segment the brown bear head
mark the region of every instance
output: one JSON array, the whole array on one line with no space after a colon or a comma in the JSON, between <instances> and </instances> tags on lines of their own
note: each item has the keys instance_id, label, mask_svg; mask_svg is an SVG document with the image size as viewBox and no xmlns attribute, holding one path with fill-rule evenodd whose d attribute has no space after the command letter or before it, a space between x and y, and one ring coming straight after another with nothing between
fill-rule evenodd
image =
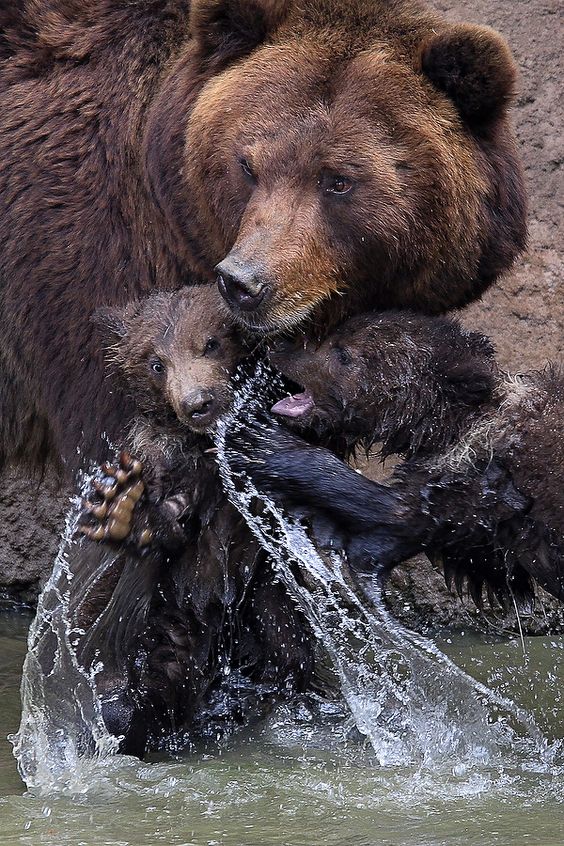
<instances>
[{"instance_id":1,"label":"brown bear head","mask_svg":"<svg viewBox=\"0 0 564 846\"><path fill-rule=\"evenodd\" d=\"M412 0L310 0L306 3L277 0L196 0L191 4L190 38L162 85L149 113L145 141L146 167L152 193L189 265L204 277L218 277L219 288L237 320L254 331L268 332L289 328L313 316L318 332L347 315L371 308L405 307L436 314L478 297L524 246L525 233L522 179L506 112L515 84L515 65L503 38L487 27L448 24Z\"/></svg>"},{"instance_id":2,"label":"brown bear head","mask_svg":"<svg viewBox=\"0 0 564 846\"><path fill-rule=\"evenodd\" d=\"M492 346L484 336L463 330L456 321L408 312L370 313L349 319L319 343L305 337L278 341L271 354L272 363L287 377L301 386L302 392L279 401L271 410L292 421L299 429L309 429L323 436L342 433L351 444L362 440L368 446L377 441L384 442L383 454L434 452L457 440L464 429L488 408L494 394L497 373Z\"/></svg>"},{"instance_id":3,"label":"brown bear head","mask_svg":"<svg viewBox=\"0 0 564 846\"><path fill-rule=\"evenodd\" d=\"M245 353L243 346L236 336L231 320L223 314L222 302L215 286L203 285L183 289L174 293L157 293L143 300L130 303L123 308L99 308L93 316L106 335L108 361L117 371L120 379L138 409L157 425L164 425L172 433L183 426L195 432L206 432L229 407L232 399L230 378Z\"/></svg>"}]
</instances>

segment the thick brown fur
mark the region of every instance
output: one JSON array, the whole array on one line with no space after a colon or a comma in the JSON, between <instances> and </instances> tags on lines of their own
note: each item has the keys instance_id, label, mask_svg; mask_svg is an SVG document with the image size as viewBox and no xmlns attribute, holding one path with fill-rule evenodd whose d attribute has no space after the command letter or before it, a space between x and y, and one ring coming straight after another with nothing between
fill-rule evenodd
<instances>
[{"instance_id":1,"label":"thick brown fur","mask_svg":"<svg viewBox=\"0 0 564 846\"><path fill-rule=\"evenodd\" d=\"M261 331L279 330L312 316L319 328L366 307L407 307L433 313L460 306L480 295L522 248L525 238L522 181L507 113L516 69L502 38L485 28L452 26L413 0L316 0L306 3L277 0L142 0L133 4L124 0L18 0L0 11L0 200L3 209L0 227L0 380L1 410L0 461L26 457L31 464L60 457L68 470L105 451L100 432L119 439L125 408L109 391L90 315L100 305L122 305L155 289L175 289L190 281L214 278L217 263L242 277L256 299L246 311L232 295L230 302L240 321Z\"/></svg>"},{"instance_id":2,"label":"thick brown fur","mask_svg":"<svg viewBox=\"0 0 564 846\"><path fill-rule=\"evenodd\" d=\"M341 435L352 449L362 444L368 451L374 443L380 444L383 456L400 453L408 456L438 453L459 440L474 421L480 420L494 399L498 375L492 346L486 338L476 333L464 332L456 321L444 318L431 319L414 313L389 311L385 313L371 313L350 318L320 343L303 334L291 340L280 340L271 346L270 359L289 379L306 388L312 398L311 410L296 419L297 426L314 430L319 436L330 438Z\"/></svg>"},{"instance_id":3,"label":"thick brown fur","mask_svg":"<svg viewBox=\"0 0 564 846\"><path fill-rule=\"evenodd\" d=\"M213 697L230 672L237 681L225 698L224 721L247 715L262 697L303 688L313 665L311 640L303 619L292 604L246 524L225 496L211 447L210 428L229 407L231 399L230 376L247 351L228 320L222 318L216 286L199 286L168 294L158 293L122 309L103 309L95 315L105 332L114 388L127 391L137 405L129 427L129 447L142 457L145 492L135 506L130 535L122 540L96 543L83 537L69 549L69 564L73 577L70 590L73 622L84 634L76 647L82 664L103 663L96 677L105 720L111 732L123 737L121 750L141 756L148 748L167 745L174 736L177 747L194 738L195 722L202 721ZM104 488L113 504L119 472L112 488ZM148 530L152 541L138 543ZM237 693L237 685L245 691L242 699ZM201 403L205 412L194 415Z\"/></svg>"},{"instance_id":4,"label":"thick brown fur","mask_svg":"<svg viewBox=\"0 0 564 846\"><path fill-rule=\"evenodd\" d=\"M230 377L250 349L238 333L214 285L184 287L177 292L156 293L145 299L130 302L123 308L104 307L95 311L94 322L100 326L107 361L115 390L121 388L135 407L129 431L129 447L143 460L151 459L151 442L158 443L163 455L183 443L196 432L208 432L211 424L229 409L232 397Z\"/></svg>"},{"instance_id":5,"label":"thick brown fur","mask_svg":"<svg viewBox=\"0 0 564 846\"><path fill-rule=\"evenodd\" d=\"M519 602L529 598L533 580L564 601L564 497L561 481L564 470L564 373L551 365L542 372L513 377L499 372L489 340L477 334L466 332L453 320L390 312L353 318L319 344L307 340L294 346L279 344L271 358L286 376L300 383L305 392L274 406L275 413L294 416L293 426L325 435L335 431L347 433L351 441L383 442L383 454L400 453L407 457L385 486L364 479L328 452L308 445L278 428L249 433L250 443L243 448L248 459L233 459L259 482L289 499L330 515L337 532L344 532L351 562L358 567L384 571L417 552L425 551L444 565L446 576L460 587L467 581L474 600L480 604L484 583L503 601L512 593Z\"/></svg>"}]
</instances>

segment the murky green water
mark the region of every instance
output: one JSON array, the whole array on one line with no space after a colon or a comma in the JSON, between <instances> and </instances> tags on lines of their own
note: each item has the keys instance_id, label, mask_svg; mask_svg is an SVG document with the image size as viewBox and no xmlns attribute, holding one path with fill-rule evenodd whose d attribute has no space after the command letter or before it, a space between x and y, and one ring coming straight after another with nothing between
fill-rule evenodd
<instances>
[{"instance_id":1,"label":"murky green water","mask_svg":"<svg viewBox=\"0 0 564 846\"><path fill-rule=\"evenodd\" d=\"M466 770L455 763L442 771L408 768L377 768L359 739L344 741L343 720L329 708L321 713L305 704L293 709L280 709L267 723L231 740L223 750L174 761L146 763L120 758L81 773L83 794L78 796L34 797L24 793L8 741L0 740L0 844L50 844L140 846L144 844L262 846L349 846L444 846L511 846L515 844L564 845L564 769L561 759L548 767L529 753L516 752L512 759ZM528 639L526 658L518 641L487 641L482 637L446 634L438 641L462 667L530 710L549 739L564 737L564 638ZM9 615L0 619L0 739L17 728L19 721L19 679L28 620Z\"/></svg>"}]
</instances>

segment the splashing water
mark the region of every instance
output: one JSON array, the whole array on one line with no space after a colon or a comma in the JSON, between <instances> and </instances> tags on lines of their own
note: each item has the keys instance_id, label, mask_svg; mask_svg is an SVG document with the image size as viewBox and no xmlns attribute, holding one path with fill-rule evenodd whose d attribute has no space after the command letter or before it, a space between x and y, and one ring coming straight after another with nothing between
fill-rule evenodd
<instances>
[{"instance_id":1,"label":"splashing water","mask_svg":"<svg viewBox=\"0 0 564 846\"><path fill-rule=\"evenodd\" d=\"M21 686L22 716L18 732L10 737L21 778L29 788L39 792L57 790L79 793L84 791L89 781L89 770L98 762L114 755L120 740L109 733L102 718L101 704L96 689L96 674L100 667L95 664L87 669L80 665L75 650L76 638L84 633L73 628L71 609L71 586L73 574L69 565L69 553L81 508L81 498L77 497L72 500L52 573L39 599L36 616L30 628ZM102 576L111 560L103 559L97 572L89 574L92 583ZM93 478L85 475L81 487L84 494L89 487Z\"/></svg>"},{"instance_id":2,"label":"splashing water","mask_svg":"<svg viewBox=\"0 0 564 846\"><path fill-rule=\"evenodd\" d=\"M342 733L345 740L354 725L369 742L380 765L400 767L419 764L440 773L444 764L452 775L462 776L474 766L496 763L501 771L511 751L530 772L547 772L560 747L545 740L529 715L468 676L427 640L403 628L385 610L377 583L364 585L364 596L351 581L346 563L338 554L320 554L299 522L283 514L273 502L259 494L248 479L231 473L226 437L230 431L267 407L269 388L279 390L271 371L261 364L250 379L240 375L232 413L217 427L218 464L227 493L271 556L279 576L304 611L314 633L330 658L351 716ZM10 737L20 775L30 790L41 795L59 793L70 795L114 791L113 773L122 774L133 761L116 755L120 739L112 735L105 726L95 679L103 666L95 660L85 668L78 659L75 647L83 632L74 627L71 586L77 594L70 553L82 499L73 499L53 571L39 599L36 617L30 629L21 687L22 713L19 731ZM103 577L113 558L101 558L87 576L90 586ZM252 504L257 497L266 505L261 517L254 515ZM91 487L92 477L84 475L81 495ZM287 726L274 733L280 739L293 734Z\"/></svg>"},{"instance_id":3,"label":"splashing water","mask_svg":"<svg viewBox=\"0 0 564 846\"><path fill-rule=\"evenodd\" d=\"M387 766L418 764L435 768L445 765L460 772L475 764L501 763L504 755L526 745L538 761L548 766L558 749L546 741L530 715L463 672L430 641L404 628L387 613L376 578L364 584L364 596L352 585L346 562L339 553L319 553L300 522L283 513L273 501L259 492L247 476L233 472L229 463L233 456L227 444L228 434L252 420L256 429L272 401L272 390L284 387L267 367L260 364L251 378L240 377L232 413L218 426L216 442L221 476L229 496L273 560L278 575L301 606L315 634L324 647L339 678L342 693L358 730L370 741L380 765ZM252 509L258 498L263 505L260 516Z\"/></svg>"}]
</instances>

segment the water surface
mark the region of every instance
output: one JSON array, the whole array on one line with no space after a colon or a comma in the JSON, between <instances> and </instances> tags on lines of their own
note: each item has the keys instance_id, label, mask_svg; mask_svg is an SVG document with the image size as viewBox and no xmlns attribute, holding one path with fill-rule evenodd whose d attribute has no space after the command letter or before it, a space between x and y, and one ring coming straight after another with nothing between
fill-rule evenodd
<instances>
[{"instance_id":1,"label":"water surface","mask_svg":"<svg viewBox=\"0 0 564 846\"><path fill-rule=\"evenodd\" d=\"M78 775L79 795L33 796L24 791L6 735L18 728L20 713L19 685L29 619L7 614L0 619L0 813L2 846L51 844L136 846L164 843L174 846L259 846L348 846L512 846L516 844L562 846L564 825L564 767L558 756L549 766L531 756L529 746L499 762L468 767L378 766L372 751L352 727L346 709L309 700L279 709L268 721L230 739L225 747L176 759L144 763L121 757L100 762ZM518 640L498 640L478 635L445 632L436 642L461 666L485 684L529 710L550 741L563 736L564 638L527 639L525 657Z\"/></svg>"}]
</instances>

